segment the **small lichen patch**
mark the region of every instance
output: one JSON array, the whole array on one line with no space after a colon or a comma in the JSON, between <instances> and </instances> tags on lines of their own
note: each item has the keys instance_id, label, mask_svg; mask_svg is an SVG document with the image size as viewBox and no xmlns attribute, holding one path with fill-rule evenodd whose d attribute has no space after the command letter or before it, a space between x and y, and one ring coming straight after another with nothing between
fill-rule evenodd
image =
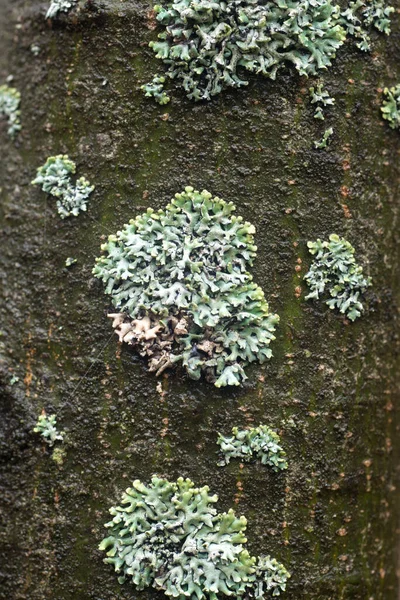
<instances>
[{"instance_id":1,"label":"small lichen patch","mask_svg":"<svg viewBox=\"0 0 400 600\"><path fill-rule=\"evenodd\" d=\"M56 415L54 414L47 416L44 410L40 416L39 415L38 421L33 431L40 434L49 446L53 446L56 441L63 441L63 437L62 433L58 432L56 425Z\"/></svg>"},{"instance_id":2,"label":"small lichen patch","mask_svg":"<svg viewBox=\"0 0 400 600\"><path fill-rule=\"evenodd\" d=\"M0 117L5 116L8 121L8 135L13 138L21 129L20 115L21 113L19 107L20 106L21 94L17 89L4 84L0 86Z\"/></svg>"},{"instance_id":3,"label":"small lichen patch","mask_svg":"<svg viewBox=\"0 0 400 600\"><path fill-rule=\"evenodd\" d=\"M364 51L369 51L371 48L371 41L368 33L371 27L387 35L390 35L390 15L394 12L394 8L388 5L385 0L352 0L347 7L342 11L340 21L347 34L354 37L358 40L357 47Z\"/></svg>"},{"instance_id":4,"label":"small lichen patch","mask_svg":"<svg viewBox=\"0 0 400 600\"><path fill-rule=\"evenodd\" d=\"M389 126L393 129L398 129L400 126L400 84L390 88L385 88L383 93L385 97L382 103L381 111L383 118L389 122Z\"/></svg>"},{"instance_id":5,"label":"small lichen patch","mask_svg":"<svg viewBox=\"0 0 400 600\"><path fill-rule=\"evenodd\" d=\"M59 215L63 219L69 216L78 216L79 212L87 210L87 205L88 199L94 188L84 177L79 178L74 186L71 177L76 171L76 164L66 155L58 155L53 157L49 157L44 165L38 168L36 177L32 182L32 184L41 186L42 190L56 198L56 203Z\"/></svg>"},{"instance_id":6,"label":"small lichen patch","mask_svg":"<svg viewBox=\"0 0 400 600\"><path fill-rule=\"evenodd\" d=\"M321 83L314 87L309 88L311 103L316 105L315 107L314 118L317 119L324 120L324 114L323 109L327 106L332 106L335 102L334 98L330 97L329 92L323 89L323 84Z\"/></svg>"},{"instance_id":7,"label":"small lichen patch","mask_svg":"<svg viewBox=\"0 0 400 600\"><path fill-rule=\"evenodd\" d=\"M53 18L60 12L68 12L77 4L78 0L52 0L46 14L46 18Z\"/></svg>"},{"instance_id":8,"label":"small lichen patch","mask_svg":"<svg viewBox=\"0 0 400 600\"><path fill-rule=\"evenodd\" d=\"M334 128L330 127L325 130L325 131L321 140L313 142L316 149L322 149L327 147L329 143L330 138L333 134L333 129Z\"/></svg>"},{"instance_id":9,"label":"small lichen patch","mask_svg":"<svg viewBox=\"0 0 400 600\"><path fill-rule=\"evenodd\" d=\"M307 295L305 299L318 299L327 291L330 297L325 303L332 309L336 308L353 322L364 311L360 297L371 284L371 278L363 276L363 268L356 264L354 255L355 251L353 247L349 242L335 234L331 234L328 241L323 242L319 239L315 242L310 241L307 245L311 254L315 257L310 269L304 278L311 289L311 293Z\"/></svg>"},{"instance_id":10,"label":"small lichen patch","mask_svg":"<svg viewBox=\"0 0 400 600\"><path fill-rule=\"evenodd\" d=\"M209 487L195 488L192 480L180 478L174 483L154 476L150 484L146 485L137 480L125 491L118 506L110 509L112 520L105 525L111 532L101 543L99 549L108 553L103 562L112 564L119 575L119 582L131 581L139 590L152 587L180 600L191 598L198 600L216 600L221 596L259 600L278 595L285 590L287 580L290 576L284 566L275 559L268 556L255 558L244 548L246 541L245 533L247 521L244 516L237 517L232 509L225 513L218 513L214 507L219 497L209 495Z\"/></svg>"},{"instance_id":11,"label":"small lichen patch","mask_svg":"<svg viewBox=\"0 0 400 600\"><path fill-rule=\"evenodd\" d=\"M133 220L102 246L103 253L92 272L106 284L106 292L119 312L110 314L114 328L120 340L133 346L140 355L149 357L149 370L158 374L180 363L191 378L199 379L202 374L217 386L238 385L246 378L244 367L252 361L262 362L272 356L270 346L279 317L270 313L262 289L254 283L248 269L253 263L257 249L254 243L254 226L233 214L236 206L206 192L198 192L187 186L184 192L178 193L165 210L156 212L151 209Z\"/></svg>"},{"instance_id":12,"label":"small lichen patch","mask_svg":"<svg viewBox=\"0 0 400 600\"><path fill-rule=\"evenodd\" d=\"M63 447L58 446L53 450L52 455L52 459L59 467L63 465L65 457L66 457L66 451Z\"/></svg>"},{"instance_id":13,"label":"small lichen patch","mask_svg":"<svg viewBox=\"0 0 400 600\"><path fill-rule=\"evenodd\" d=\"M275 471L283 470L287 469L288 465L285 458L286 454L280 445L280 436L264 424L258 427L240 430L236 427L232 427L232 436L223 436L219 432L217 442L220 447L221 459L218 466L223 466L229 463L232 458L238 458L242 461L249 462L255 459L261 461L262 464L270 466Z\"/></svg>"},{"instance_id":14,"label":"small lichen patch","mask_svg":"<svg viewBox=\"0 0 400 600\"><path fill-rule=\"evenodd\" d=\"M151 82L141 86L141 90L145 92L145 97L154 97L155 101L162 105L169 104L170 98L164 90L165 77L160 76L156 75Z\"/></svg>"},{"instance_id":15,"label":"small lichen patch","mask_svg":"<svg viewBox=\"0 0 400 600\"><path fill-rule=\"evenodd\" d=\"M315 75L318 70L328 68L338 49L350 34L361 41L357 42L363 50L369 49L368 28L374 27L386 33L390 31L390 15L393 9L385 5L383 0L359 0L352 2L341 12L341 7L330 0L284 0L269 2L258 0L235 0L210 2L206 0L165 0L154 6L157 22L164 29L158 36L159 40L149 42L157 58L161 59L167 68L167 75L181 83L189 98L196 100L209 100L223 90L230 87L237 88L248 84L246 72L260 74L275 80L277 72L286 65L292 65L300 75Z\"/></svg>"}]
</instances>

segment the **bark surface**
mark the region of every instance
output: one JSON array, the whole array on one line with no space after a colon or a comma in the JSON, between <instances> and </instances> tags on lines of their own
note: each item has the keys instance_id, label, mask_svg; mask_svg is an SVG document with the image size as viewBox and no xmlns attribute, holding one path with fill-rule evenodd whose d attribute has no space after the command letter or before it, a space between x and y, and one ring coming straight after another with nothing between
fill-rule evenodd
<instances>
[{"instance_id":1,"label":"bark surface","mask_svg":"<svg viewBox=\"0 0 400 600\"><path fill-rule=\"evenodd\" d=\"M22 131L14 143L7 137L5 121L0 121L1 285L1 496L3 528L0 536L1 598L19 600L160 599L164 596L151 591L138 593L130 584L121 585L97 548L109 510L133 479L148 481L154 472L172 479L183 475L219 494L219 510L234 507L248 518L249 549L255 554L272 554L291 571L286 600L396 600L399 438L399 264L400 135L380 119L380 89L400 81L400 25L395 14L391 37L376 35L373 54L364 54L347 43L325 76L326 86L337 101L325 123L335 128L330 148L318 152L312 146L324 129L315 119L307 96L310 82L287 70L274 82L254 77L247 89L225 92L209 104L193 104L177 89L170 105L161 108L138 89L163 68L146 45L156 35L148 4L113 0L80 2L78 9L52 23L44 21L47 1L0 0L0 82L11 73L22 96ZM110 306L102 285L90 273L103 239L147 207L161 208L187 184L236 202L238 213L256 225L259 252L253 274L281 319L269 364L248 368L249 379L242 388L218 390L208 383L190 381L180 373L164 375L160 385L128 348L119 348L106 315ZM321 302L306 302L303 278L310 263L306 242L334 232L345 236L356 248L358 260L374 279L364 316L351 325ZM263 422L279 431L289 462L288 472L276 474L260 464L216 466L216 432ZM65 152L78 163L78 173L96 185L87 214L61 221L51 198L29 183L48 156ZM33 428L42 409L57 414L59 426L66 431L64 464L57 465ZM68 256L78 259L72 267L64 267ZM41 48L37 56L30 50L33 43Z\"/></svg>"}]
</instances>

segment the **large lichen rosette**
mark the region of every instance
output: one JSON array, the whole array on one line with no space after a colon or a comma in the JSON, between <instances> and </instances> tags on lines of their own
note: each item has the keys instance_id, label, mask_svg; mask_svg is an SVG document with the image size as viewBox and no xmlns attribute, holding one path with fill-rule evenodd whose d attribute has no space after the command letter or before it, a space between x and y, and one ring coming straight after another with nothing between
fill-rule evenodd
<instances>
[{"instance_id":1,"label":"large lichen rosette","mask_svg":"<svg viewBox=\"0 0 400 600\"><path fill-rule=\"evenodd\" d=\"M195 488L192 480L180 478L174 483L154 476L148 486L137 480L124 492L120 505L109 509L113 519L105 525L111 534L101 542L100 549L108 553L105 562L113 565L119 576L119 582L131 581L140 591L151 586L178 600L193 598L197 600L215 600L223 596L258 600L279 595L285 588L289 574L283 565L269 556L255 558L243 547L247 540L244 534L247 522L244 516L237 517L232 510L218 515L214 505L219 498L215 495L209 495L209 487Z\"/></svg>"},{"instance_id":2,"label":"large lichen rosette","mask_svg":"<svg viewBox=\"0 0 400 600\"><path fill-rule=\"evenodd\" d=\"M209 99L228 87L241 87L249 82L243 77L246 71L264 75L274 79L278 70L286 63L290 63L302 74L313 74L320 68L328 66L345 37L345 32L339 22L340 9L329 0L263 2L248 0L229 0L225 2L204 0L181 0L174 2L164 2L154 7L158 22L166 29L158 35L159 41L149 43L156 54L168 67L168 76L180 79L189 98L196 100Z\"/></svg>"},{"instance_id":3,"label":"large lichen rosette","mask_svg":"<svg viewBox=\"0 0 400 600\"><path fill-rule=\"evenodd\" d=\"M93 273L105 283L114 305L120 312L109 315L120 340L131 344L141 355L149 357L149 369L158 373L180 363L192 379L199 379L202 373L217 386L238 385L246 378L243 367L254 361L262 362L272 356L270 346L279 317L270 313L262 289L253 282L248 270L257 254L253 236L255 231L252 225L234 214L235 206L205 191L199 192L188 186L184 192L178 193L165 210L154 211L150 209L133 220L102 246L103 254L97 261Z\"/></svg>"},{"instance_id":4,"label":"large lichen rosette","mask_svg":"<svg viewBox=\"0 0 400 600\"><path fill-rule=\"evenodd\" d=\"M390 16L394 9L386 5L385 0L360 0L345 2L343 8L330 0L213 0L163 0L154 7L157 21L162 29L157 41L149 42L157 58L162 60L166 67L168 76L179 81L190 99L207 100L229 87L240 87L248 84L247 73L261 74L274 80L279 69L291 64L300 75L315 75L318 70L328 68L338 49L349 34L359 40L357 44L363 51L370 48L369 30L372 26L385 33L390 32Z\"/></svg>"}]
</instances>

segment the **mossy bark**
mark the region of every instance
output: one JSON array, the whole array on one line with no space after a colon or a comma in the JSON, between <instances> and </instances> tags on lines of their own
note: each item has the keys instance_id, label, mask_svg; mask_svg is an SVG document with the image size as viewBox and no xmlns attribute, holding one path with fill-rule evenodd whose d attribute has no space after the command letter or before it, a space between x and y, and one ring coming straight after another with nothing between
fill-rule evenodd
<instances>
[{"instance_id":1,"label":"mossy bark","mask_svg":"<svg viewBox=\"0 0 400 600\"><path fill-rule=\"evenodd\" d=\"M162 598L152 591L138 593L129 583L121 586L97 549L109 508L133 478L148 480L153 473L173 478L183 475L219 494L221 511L232 506L247 516L250 551L275 556L293 573L285 597L289 600L395 600L397 596L399 421L399 253L400 135L380 119L380 88L400 81L400 28L396 14L391 37L376 35L373 54L363 54L347 43L323 78L336 103L324 122L335 129L330 148L320 151L312 148L325 126L315 120L307 97L310 82L287 70L274 82L254 77L246 89L226 92L209 104L193 104L177 89L170 105L162 108L143 96L139 87L163 69L146 45L155 34L149 5L127 0L80 1L78 9L52 23L44 21L47 1L2 0L0 8L0 81L11 73L22 96L22 131L14 143L7 138L5 122L0 122L1 284L4 297L1 307L1 429L3 526L0 551L2 582L0 598L39 600ZM218 390L204 381L192 382L179 373L162 376L161 386L129 349L118 347L106 314L110 302L90 273L102 240L147 207L160 208L188 183L236 203L238 212L256 225L259 253L253 274L281 319L270 362L248 369L249 379L242 388ZM352 325L321 303L306 302L303 278L310 261L305 242L334 232L342 234L356 247L358 260L374 280L365 315ZM216 466L216 432L260 422L279 430L289 461L289 471L277 475L259 464ZM29 183L49 155L67 152L78 164L78 173L96 185L87 214L61 221L52 200ZM42 408L57 415L60 428L66 430L66 455L61 465L32 430ZM77 258L77 263L66 269L65 258ZM30 49L33 43L41 48L37 57Z\"/></svg>"}]
</instances>

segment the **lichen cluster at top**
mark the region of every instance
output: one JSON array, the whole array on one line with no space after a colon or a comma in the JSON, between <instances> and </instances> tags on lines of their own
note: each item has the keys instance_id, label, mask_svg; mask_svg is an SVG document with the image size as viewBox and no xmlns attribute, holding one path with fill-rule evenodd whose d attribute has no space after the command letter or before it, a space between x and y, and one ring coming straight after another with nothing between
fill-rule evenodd
<instances>
[{"instance_id":1,"label":"lichen cluster at top","mask_svg":"<svg viewBox=\"0 0 400 600\"><path fill-rule=\"evenodd\" d=\"M10 137L14 137L21 129L20 114L19 105L20 107L21 93L16 89L5 84L0 86L0 117L5 116L8 121L8 128L7 132Z\"/></svg>"},{"instance_id":2,"label":"lichen cluster at top","mask_svg":"<svg viewBox=\"0 0 400 600\"><path fill-rule=\"evenodd\" d=\"M248 270L257 254L253 236L255 229L251 224L234 215L235 206L205 191L199 192L187 186L184 192L178 193L165 210L154 211L150 209L133 220L102 246L103 253L92 272L106 284L106 293L110 294L115 307L124 312L110 315L121 341L129 342L144 356L148 356L150 370L159 372L180 362L191 378L199 379L202 373L218 387L228 385L239 385L246 377L243 367L254 361L262 362L271 357L270 343L279 317L270 313L262 289L254 283Z\"/></svg>"},{"instance_id":3,"label":"lichen cluster at top","mask_svg":"<svg viewBox=\"0 0 400 600\"><path fill-rule=\"evenodd\" d=\"M228 464L232 458L238 458L243 461L248 462L257 459L264 465L270 466L274 471L285 470L288 466L287 462L285 458L286 454L280 445L280 436L264 424L258 427L240 430L237 426L232 428L232 436L223 436L219 432L217 442L220 447L221 455L220 466Z\"/></svg>"},{"instance_id":4,"label":"lichen cluster at top","mask_svg":"<svg viewBox=\"0 0 400 600\"><path fill-rule=\"evenodd\" d=\"M330 297L325 303L332 309L336 308L343 314L353 321L360 316L364 309L360 297L371 284L371 278L363 276L363 268L356 264L354 255L355 250L349 242L335 234L331 234L328 241L322 241L318 239L314 242L308 241L309 252L315 257L312 264L304 279L311 289L311 293L307 295L305 299L317 299L327 291Z\"/></svg>"},{"instance_id":5,"label":"lichen cluster at top","mask_svg":"<svg viewBox=\"0 0 400 600\"><path fill-rule=\"evenodd\" d=\"M384 89L384 101L383 99L381 110L383 118L389 122L389 126L393 129L397 129L400 128L400 84L393 87Z\"/></svg>"},{"instance_id":6,"label":"lichen cluster at top","mask_svg":"<svg viewBox=\"0 0 400 600\"><path fill-rule=\"evenodd\" d=\"M68 12L77 4L78 0L52 0L46 14L46 18L53 18L60 12Z\"/></svg>"},{"instance_id":7,"label":"lichen cluster at top","mask_svg":"<svg viewBox=\"0 0 400 600\"><path fill-rule=\"evenodd\" d=\"M56 415L53 414L48 416L43 412L39 417L36 425L33 431L40 434L44 440L49 446L53 446L56 441L63 441L63 435L57 430L56 425L57 421L56 419Z\"/></svg>"},{"instance_id":8,"label":"lichen cluster at top","mask_svg":"<svg viewBox=\"0 0 400 600\"><path fill-rule=\"evenodd\" d=\"M66 155L58 155L53 157L49 157L44 165L38 168L36 177L31 183L35 185L40 185L43 191L56 198L56 203L59 215L63 219L70 216L77 216L82 211L86 211L88 199L94 188L84 177L79 178L74 185L71 178L76 171L76 164Z\"/></svg>"},{"instance_id":9,"label":"lichen cluster at top","mask_svg":"<svg viewBox=\"0 0 400 600\"><path fill-rule=\"evenodd\" d=\"M166 0L154 7L158 23L164 29L158 36L159 40L149 42L157 58L161 59L167 68L167 75L182 85L188 97L196 101L207 100L229 87L237 88L247 84L246 71L274 79L279 69L290 63L301 75L315 75L319 69L324 69L330 66L338 48L342 46L348 35L357 38L357 44L363 51L370 48L369 30L371 26L385 33L390 33L390 18L393 8L386 6L384 0L356 0L349 3L344 10L330 0L274 0L266 2L259 0Z\"/></svg>"},{"instance_id":10,"label":"lichen cluster at top","mask_svg":"<svg viewBox=\"0 0 400 600\"><path fill-rule=\"evenodd\" d=\"M279 595L285 588L289 575L285 567L275 559L268 556L255 558L244 548L246 523L245 516L237 517L232 509L219 515L213 505L219 500L216 495L210 496L208 487L196 488L191 480L180 478L174 483L154 476L149 486L136 479L123 495L120 505L109 510L113 518L106 526L111 532L101 543L99 548L107 553L105 562L113 565L121 583L130 580L140 591L151 586L176 599L216 600L224 596L258 600Z\"/></svg>"}]
</instances>

